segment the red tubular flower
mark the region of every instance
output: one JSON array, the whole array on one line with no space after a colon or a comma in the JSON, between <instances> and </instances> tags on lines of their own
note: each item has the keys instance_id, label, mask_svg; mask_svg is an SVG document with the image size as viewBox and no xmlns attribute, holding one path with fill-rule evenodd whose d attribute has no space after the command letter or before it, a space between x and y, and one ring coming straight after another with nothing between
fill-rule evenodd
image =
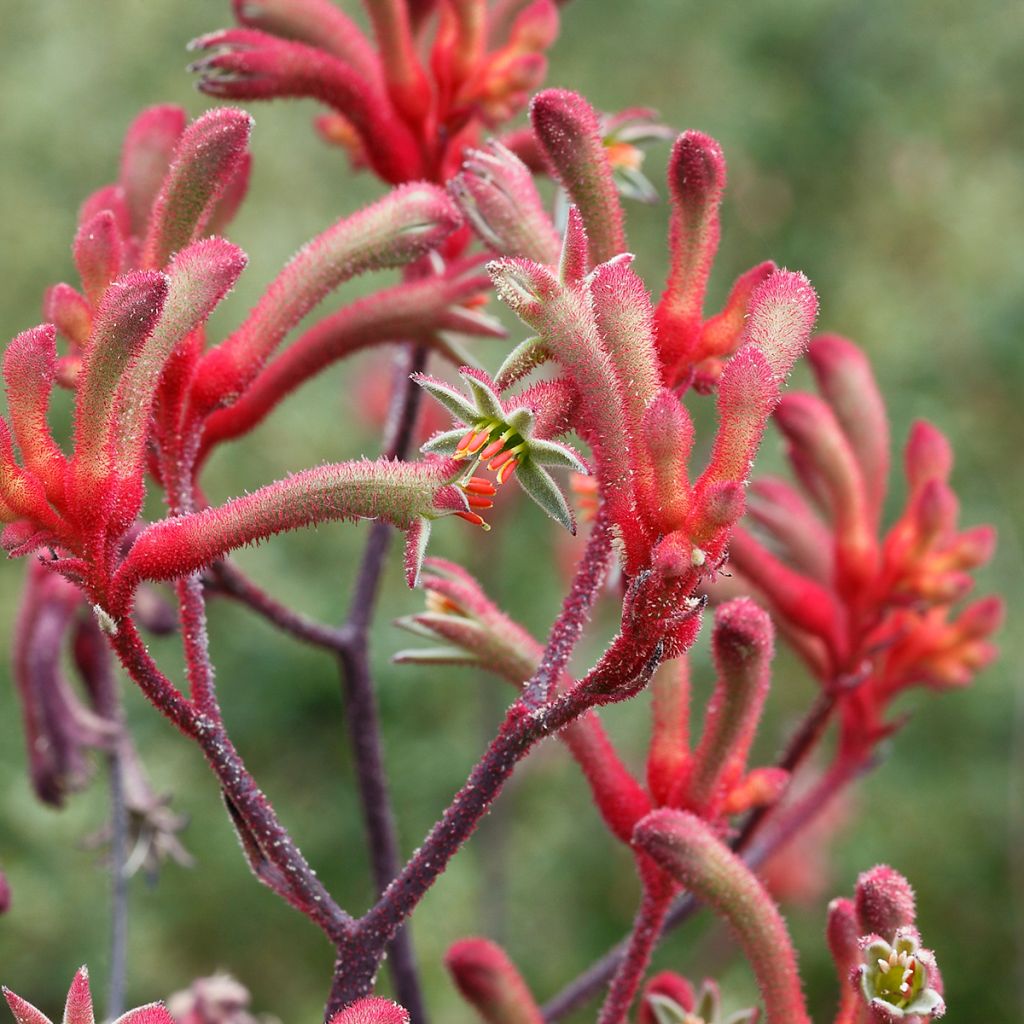
<instances>
[{"instance_id":1,"label":"red tubular flower","mask_svg":"<svg viewBox=\"0 0 1024 1024\"><path fill-rule=\"evenodd\" d=\"M704 320L705 294L720 235L719 210L726 179L725 160L717 141L699 132L687 131L676 140L669 163L668 182L672 205L669 239L671 262L665 289L656 311L659 356L666 385L691 385L707 391L719 380L724 360L742 343L745 317L754 292L777 268L769 261L758 265L737 279L721 313Z\"/></svg>"},{"instance_id":2,"label":"red tubular flower","mask_svg":"<svg viewBox=\"0 0 1024 1024\"><path fill-rule=\"evenodd\" d=\"M797 393L783 399L776 416L800 490L774 480L755 485L751 512L757 531L772 542L776 555L746 530L737 530L730 548L730 566L770 608L784 634L826 686L834 688L842 710L843 757L856 764L893 726L885 720L888 704L906 688L921 684L938 689L966 685L996 654L989 640L1002 618L1002 603L996 598L984 599L956 613L955 604L973 587L972 571L990 558L996 537L991 527L957 530L957 501L948 483L953 459L947 442L932 425L915 424L905 451L909 492L904 512L885 536L878 533L888 457L885 412L865 357L850 341L825 335L812 343L809 356L823 398Z\"/></svg>"},{"instance_id":3,"label":"red tubular flower","mask_svg":"<svg viewBox=\"0 0 1024 1024\"><path fill-rule=\"evenodd\" d=\"M323 139L346 148L355 167L368 166L387 183L398 184L421 178L444 182L455 173L465 148L478 143L482 128L492 128L514 116L526 103L529 93L539 86L546 71L545 53L558 34L558 12L553 0L532 0L509 19L498 7L490 11L483 0L458 0L419 6L395 0L364 0L375 38L371 42L348 17L326 0L234 0L235 15L244 28L223 30L196 39L193 47L207 52L190 67L199 75L199 89L212 95L256 100L280 97L311 97L327 105L333 112L316 120ZM428 20L436 14L428 62L421 61L419 44L429 31Z\"/></svg>"}]
</instances>

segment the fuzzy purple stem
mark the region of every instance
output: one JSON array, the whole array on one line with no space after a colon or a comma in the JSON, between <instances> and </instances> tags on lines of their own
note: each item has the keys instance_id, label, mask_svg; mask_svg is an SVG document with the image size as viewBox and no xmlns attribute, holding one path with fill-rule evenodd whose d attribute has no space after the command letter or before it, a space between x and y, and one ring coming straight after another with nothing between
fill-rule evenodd
<instances>
[{"instance_id":1,"label":"fuzzy purple stem","mask_svg":"<svg viewBox=\"0 0 1024 1024\"><path fill-rule=\"evenodd\" d=\"M207 758L232 809L235 820L257 844L262 854L275 870L273 878L261 876L274 891L314 921L335 943L351 926L352 920L336 903L320 882L280 822L268 800L258 788L221 724L197 710L163 674L152 660L133 622L125 618L110 641L127 672L153 704L183 732L198 744Z\"/></svg>"},{"instance_id":2,"label":"fuzzy purple stem","mask_svg":"<svg viewBox=\"0 0 1024 1024\"><path fill-rule=\"evenodd\" d=\"M611 532L603 505L587 542L587 546L578 566L571 588L551 629L538 670L523 690L523 702L528 707L538 707L550 698L588 620L599 589L605 578L611 547Z\"/></svg>"},{"instance_id":3,"label":"fuzzy purple stem","mask_svg":"<svg viewBox=\"0 0 1024 1024\"><path fill-rule=\"evenodd\" d=\"M607 702L616 690L632 695L649 680L661 659L661 644L639 661L639 669L627 679L619 662L602 662L587 676L587 680L538 709L528 709L520 698L511 706L498 733L464 784L419 848L372 909L358 921L340 949L327 1015L369 993L381 953L483 818L515 768L540 740L556 732L599 704Z\"/></svg>"},{"instance_id":4,"label":"fuzzy purple stem","mask_svg":"<svg viewBox=\"0 0 1024 1024\"><path fill-rule=\"evenodd\" d=\"M340 631L341 645L338 651L352 751L377 895L381 896L400 870L401 862L395 819L384 766L378 705L369 660L369 630L393 530L385 522L372 522L345 621ZM409 345L396 360L396 380L385 433L384 454L390 458L405 456L411 445L422 392L409 376L426 368L427 354L425 347ZM409 1012L415 1024L427 1024L427 1013L421 990L415 955L407 928L396 932L388 947L388 962L398 1000Z\"/></svg>"},{"instance_id":5,"label":"fuzzy purple stem","mask_svg":"<svg viewBox=\"0 0 1024 1024\"><path fill-rule=\"evenodd\" d=\"M338 652L346 645L342 630L315 620L292 609L273 597L253 582L232 563L225 560L215 564L209 572L206 585L213 593L219 593L245 606L268 621L274 627L296 639L314 646Z\"/></svg>"}]
</instances>

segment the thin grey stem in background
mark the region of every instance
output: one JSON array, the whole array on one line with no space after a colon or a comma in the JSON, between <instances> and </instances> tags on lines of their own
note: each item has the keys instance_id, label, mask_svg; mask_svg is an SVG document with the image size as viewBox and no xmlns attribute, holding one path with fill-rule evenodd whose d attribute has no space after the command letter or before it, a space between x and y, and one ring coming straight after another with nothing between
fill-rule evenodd
<instances>
[{"instance_id":1,"label":"thin grey stem in background","mask_svg":"<svg viewBox=\"0 0 1024 1024\"><path fill-rule=\"evenodd\" d=\"M111 919L110 960L106 1012L107 1020L114 1020L124 1012L124 999L128 942L128 878L126 872L129 824L124 789L123 765L119 748L114 749L107 757L111 811L110 865L111 869Z\"/></svg>"}]
</instances>

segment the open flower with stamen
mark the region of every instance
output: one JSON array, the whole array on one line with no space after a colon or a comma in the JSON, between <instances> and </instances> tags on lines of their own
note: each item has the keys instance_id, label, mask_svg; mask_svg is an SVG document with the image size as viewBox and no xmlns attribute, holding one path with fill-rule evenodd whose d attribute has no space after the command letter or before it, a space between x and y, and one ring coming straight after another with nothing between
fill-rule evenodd
<instances>
[{"instance_id":1,"label":"open flower with stamen","mask_svg":"<svg viewBox=\"0 0 1024 1024\"><path fill-rule=\"evenodd\" d=\"M944 1000L939 992L928 984L936 970L934 957L930 950L921 949L916 929L909 927L897 931L891 944L876 936L863 939L863 961L856 973L856 980L875 1020L882 1022L898 1021L908 1018L932 1019L942 1016L945 1010Z\"/></svg>"},{"instance_id":2,"label":"open flower with stamen","mask_svg":"<svg viewBox=\"0 0 1024 1024\"><path fill-rule=\"evenodd\" d=\"M566 499L546 467L566 468L587 474L588 469L581 456L568 446L543 436L561 431L573 399L571 386L557 381L535 386L503 403L487 374L464 366L459 372L468 390L464 394L449 384L425 374L416 374L414 380L451 413L463 426L433 436L423 447L423 452L449 455L457 460L472 460L471 466L486 465L496 476L497 484L503 485L514 473L525 492L552 518L571 532L575 532L575 521ZM471 509L486 507L478 499L487 497L480 477L474 477L471 469L461 485L469 496Z\"/></svg>"}]
</instances>

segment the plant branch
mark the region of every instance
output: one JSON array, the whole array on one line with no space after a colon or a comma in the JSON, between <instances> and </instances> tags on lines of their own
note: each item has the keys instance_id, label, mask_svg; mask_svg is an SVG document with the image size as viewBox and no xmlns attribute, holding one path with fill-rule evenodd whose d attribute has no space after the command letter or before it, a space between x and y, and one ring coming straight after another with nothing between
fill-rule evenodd
<instances>
[{"instance_id":1,"label":"plant branch","mask_svg":"<svg viewBox=\"0 0 1024 1024\"><path fill-rule=\"evenodd\" d=\"M627 671L621 659L604 657L580 684L537 709L529 709L520 698L510 708L494 740L430 833L377 903L359 921L340 948L328 1014L368 993L385 945L407 919L481 821L517 765L539 741L561 729L597 705L620 699L619 694L632 696L648 682L661 658L661 643L627 664L633 671Z\"/></svg>"},{"instance_id":2,"label":"plant branch","mask_svg":"<svg viewBox=\"0 0 1024 1024\"><path fill-rule=\"evenodd\" d=\"M316 923L334 942L351 926L352 920L336 903L320 882L280 822L269 801L256 784L220 722L199 711L163 674L149 655L133 621L125 617L110 642L127 672L153 704L185 734L199 745L211 766L229 803L236 826L244 830L243 845L250 839L252 844L246 847L253 867L263 882ZM266 870L261 871L254 859L256 852L262 857Z\"/></svg>"},{"instance_id":3,"label":"plant branch","mask_svg":"<svg viewBox=\"0 0 1024 1024\"><path fill-rule=\"evenodd\" d=\"M338 650L349 732L376 890L379 897L398 874L401 862L395 819L384 766L379 713L369 656L369 630L392 532L387 522L372 522L349 605L348 614L340 632L342 642ZM384 455L390 458L403 457L411 446L422 390L409 377L425 368L427 353L423 346L407 345L396 361L396 380L385 434ZM417 965L407 929L396 933L389 946L389 967L399 1001L405 1006L416 1024L426 1024L427 1016L419 982Z\"/></svg>"},{"instance_id":4,"label":"plant branch","mask_svg":"<svg viewBox=\"0 0 1024 1024\"><path fill-rule=\"evenodd\" d=\"M111 921L110 960L106 1010L107 1020L115 1020L123 1013L126 976L128 941L128 880L126 869L128 854L128 813L125 799L123 766L120 747L116 744L107 757L111 811L111 840L110 857L111 879Z\"/></svg>"},{"instance_id":5,"label":"plant branch","mask_svg":"<svg viewBox=\"0 0 1024 1024\"><path fill-rule=\"evenodd\" d=\"M226 559L214 564L207 576L206 585L214 593L219 593L245 606L281 631L304 643L334 651L339 651L346 645L345 635L341 629L319 622L290 608L272 596L247 577L235 564Z\"/></svg>"}]
</instances>

